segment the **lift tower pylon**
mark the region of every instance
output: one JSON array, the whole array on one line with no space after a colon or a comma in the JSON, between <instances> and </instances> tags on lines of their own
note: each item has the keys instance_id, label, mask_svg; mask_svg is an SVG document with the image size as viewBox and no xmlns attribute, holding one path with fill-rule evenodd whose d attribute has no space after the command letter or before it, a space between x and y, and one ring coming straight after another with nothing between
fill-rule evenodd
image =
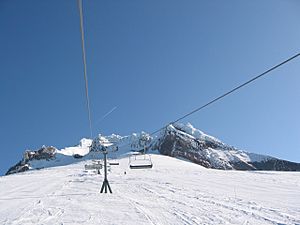
<instances>
[{"instance_id":1,"label":"lift tower pylon","mask_svg":"<svg viewBox=\"0 0 300 225\"><path fill-rule=\"evenodd\" d=\"M107 178L107 155L108 153L106 149L105 148L103 152L104 158L104 180L101 188L100 193L103 193L103 190L106 194L107 193L107 189L109 189L109 192L112 193L112 191Z\"/></svg>"}]
</instances>

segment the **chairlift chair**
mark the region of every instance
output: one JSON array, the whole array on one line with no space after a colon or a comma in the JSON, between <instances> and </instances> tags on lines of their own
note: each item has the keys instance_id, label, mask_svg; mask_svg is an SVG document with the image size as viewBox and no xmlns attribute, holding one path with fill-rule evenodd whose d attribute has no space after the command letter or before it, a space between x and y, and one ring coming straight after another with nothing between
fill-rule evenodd
<instances>
[{"instance_id":1,"label":"chairlift chair","mask_svg":"<svg viewBox=\"0 0 300 225\"><path fill-rule=\"evenodd\" d=\"M119 162L117 161L110 161L109 164L112 165L119 165Z\"/></svg>"},{"instance_id":2,"label":"chairlift chair","mask_svg":"<svg viewBox=\"0 0 300 225\"><path fill-rule=\"evenodd\" d=\"M132 154L129 158L129 165L130 169L149 169L153 167L153 162L152 164L151 156L147 154L143 154L140 153L136 154Z\"/></svg>"},{"instance_id":3,"label":"chairlift chair","mask_svg":"<svg viewBox=\"0 0 300 225\"><path fill-rule=\"evenodd\" d=\"M119 161L117 157L117 155L118 154L114 153L114 157L113 158L109 160L109 164L113 166L114 165L119 165Z\"/></svg>"}]
</instances>

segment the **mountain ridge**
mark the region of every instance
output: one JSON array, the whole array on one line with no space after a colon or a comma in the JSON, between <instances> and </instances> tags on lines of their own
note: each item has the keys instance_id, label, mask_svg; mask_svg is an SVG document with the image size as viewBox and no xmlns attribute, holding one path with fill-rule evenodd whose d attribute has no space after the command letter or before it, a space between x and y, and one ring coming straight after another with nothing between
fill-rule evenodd
<instances>
[{"instance_id":1,"label":"mountain ridge","mask_svg":"<svg viewBox=\"0 0 300 225\"><path fill-rule=\"evenodd\" d=\"M265 155L247 152L227 144L212 136L206 134L200 130L193 127L190 123L185 124L179 123L169 125L156 136L151 136L145 132L137 133L126 136L122 136L114 134L107 136L103 136L100 134L94 140L83 138L77 146L69 147L60 150L52 146L44 146L37 150L26 150L21 160L7 171L5 175L22 172L33 169L40 169L49 167L66 165L83 160L102 158L101 148L104 146L109 146L113 145L118 147L118 150L109 154L109 158L119 157L133 151L144 151L151 152L158 151L160 154L179 158L183 158L207 168L227 170L263 170L286 171L300 171L300 163L292 162Z\"/></svg>"}]
</instances>

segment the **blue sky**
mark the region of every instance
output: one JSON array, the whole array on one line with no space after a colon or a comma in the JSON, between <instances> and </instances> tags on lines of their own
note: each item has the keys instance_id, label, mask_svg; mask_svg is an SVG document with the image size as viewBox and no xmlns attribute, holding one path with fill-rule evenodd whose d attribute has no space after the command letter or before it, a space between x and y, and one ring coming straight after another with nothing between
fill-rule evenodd
<instances>
[{"instance_id":1,"label":"blue sky","mask_svg":"<svg viewBox=\"0 0 300 225\"><path fill-rule=\"evenodd\" d=\"M110 134L115 133L123 135L141 131L151 132L174 120L204 103L300 51L300 2L295 0L207 1L160 0L150 1L143 0L113 1L84 0L84 12L89 86L93 121L97 121L113 107L118 107L109 117L94 126L94 133ZM38 149L42 144L55 146L59 148L77 144L81 138L89 136L89 132L84 92L84 84L79 25L79 17L75 0L44 0L0 0L0 96L1 110L0 125L1 145L0 174L4 174L8 167L20 160L25 149ZM296 59L266 77L183 121L190 122L196 127L207 133L217 137L227 143L252 152L267 154L289 160L300 162L300 128L299 124L300 106L300 75L300 59Z\"/></svg>"}]
</instances>

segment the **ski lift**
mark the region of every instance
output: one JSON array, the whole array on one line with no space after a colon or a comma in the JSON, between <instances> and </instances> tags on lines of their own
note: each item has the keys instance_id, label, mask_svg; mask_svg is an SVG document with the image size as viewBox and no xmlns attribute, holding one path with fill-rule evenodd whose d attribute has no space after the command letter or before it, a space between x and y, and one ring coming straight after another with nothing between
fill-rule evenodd
<instances>
[{"instance_id":1,"label":"ski lift","mask_svg":"<svg viewBox=\"0 0 300 225\"><path fill-rule=\"evenodd\" d=\"M112 155L111 160L110 158L108 163L113 166L114 165L119 165L119 159L118 159L116 151L118 151L118 146L117 146L112 153Z\"/></svg>"},{"instance_id":2,"label":"ski lift","mask_svg":"<svg viewBox=\"0 0 300 225\"><path fill-rule=\"evenodd\" d=\"M112 165L119 165L119 162L117 161L109 161L109 164Z\"/></svg>"},{"instance_id":3,"label":"ski lift","mask_svg":"<svg viewBox=\"0 0 300 225\"><path fill-rule=\"evenodd\" d=\"M153 167L153 162L152 164L151 156L147 154L145 154L145 147L143 153L138 152L134 152L134 153L130 155L129 160L129 165L130 169L149 169Z\"/></svg>"},{"instance_id":4,"label":"ski lift","mask_svg":"<svg viewBox=\"0 0 300 225\"><path fill-rule=\"evenodd\" d=\"M119 161L117 157L116 153L114 153L114 157L113 158L109 160L109 164L112 165L119 165Z\"/></svg>"},{"instance_id":5,"label":"ski lift","mask_svg":"<svg viewBox=\"0 0 300 225\"><path fill-rule=\"evenodd\" d=\"M146 134L142 134L142 136L139 141L140 144L144 146L144 148L142 151L133 153L129 158L129 165L130 169L149 169L153 167L153 162L152 164L151 156L148 154L146 154L146 145L149 144L150 140L151 140L150 136Z\"/></svg>"}]
</instances>

